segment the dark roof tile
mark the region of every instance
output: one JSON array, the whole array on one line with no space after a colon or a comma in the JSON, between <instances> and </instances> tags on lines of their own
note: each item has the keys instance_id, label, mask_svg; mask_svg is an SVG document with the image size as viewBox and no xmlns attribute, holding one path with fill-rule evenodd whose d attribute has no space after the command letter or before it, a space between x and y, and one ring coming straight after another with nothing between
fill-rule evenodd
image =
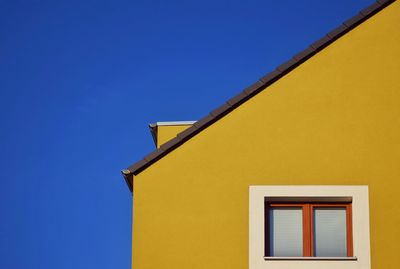
<instances>
[{"instance_id":1,"label":"dark roof tile","mask_svg":"<svg viewBox=\"0 0 400 269\"><path fill-rule=\"evenodd\" d=\"M379 8L380 8L382 4L381 4L377 2L372 5L360 11L360 14L364 16L367 16L373 13Z\"/></svg>"},{"instance_id":2,"label":"dark roof tile","mask_svg":"<svg viewBox=\"0 0 400 269\"><path fill-rule=\"evenodd\" d=\"M228 100L227 103L233 107L241 103L245 100L248 95L244 92L241 92L241 93Z\"/></svg>"},{"instance_id":3,"label":"dark roof tile","mask_svg":"<svg viewBox=\"0 0 400 269\"><path fill-rule=\"evenodd\" d=\"M272 83L278 79L281 76L282 72L278 70L274 70L261 78L260 79L264 84L266 86L270 85Z\"/></svg>"},{"instance_id":4,"label":"dark roof tile","mask_svg":"<svg viewBox=\"0 0 400 269\"><path fill-rule=\"evenodd\" d=\"M341 25L327 34L327 36L328 36L332 39L338 38L339 37L345 33L347 32L348 28L346 25L343 24Z\"/></svg>"},{"instance_id":5,"label":"dark roof tile","mask_svg":"<svg viewBox=\"0 0 400 269\"><path fill-rule=\"evenodd\" d=\"M188 137L190 137L195 134L199 131L197 127L196 126L192 126L190 127L185 130L181 132L177 135L179 138L184 139Z\"/></svg>"},{"instance_id":6,"label":"dark roof tile","mask_svg":"<svg viewBox=\"0 0 400 269\"><path fill-rule=\"evenodd\" d=\"M315 49L310 46L306 49L300 52L293 57L294 59L302 62L307 59L313 55L314 55L315 51Z\"/></svg>"},{"instance_id":7,"label":"dark roof tile","mask_svg":"<svg viewBox=\"0 0 400 269\"><path fill-rule=\"evenodd\" d=\"M200 129L201 129L207 125L208 123L213 122L214 122L215 119L216 118L210 115L206 115L208 116L204 117L195 123L194 126L195 126Z\"/></svg>"},{"instance_id":8,"label":"dark roof tile","mask_svg":"<svg viewBox=\"0 0 400 269\"><path fill-rule=\"evenodd\" d=\"M182 140L182 138L178 137L174 137L174 138L168 141L160 146L160 149L164 150L165 152L169 152L169 151L177 146Z\"/></svg>"},{"instance_id":9,"label":"dark roof tile","mask_svg":"<svg viewBox=\"0 0 400 269\"><path fill-rule=\"evenodd\" d=\"M292 58L288 61L284 63L277 67L277 70L281 72L288 72L286 71L290 70L295 67L298 63L298 61Z\"/></svg>"},{"instance_id":10,"label":"dark roof tile","mask_svg":"<svg viewBox=\"0 0 400 269\"><path fill-rule=\"evenodd\" d=\"M395 1L391 0L378 0L377 2L381 4L383 6L385 6Z\"/></svg>"},{"instance_id":11,"label":"dark roof tile","mask_svg":"<svg viewBox=\"0 0 400 269\"><path fill-rule=\"evenodd\" d=\"M360 14L358 14L347 20L343 23L345 25L350 28L352 28L356 26L363 21L364 17L364 15L363 15L359 13Z\"/></svg>"},{"instance_id":12,"label":"dark roof tile","mask_svg":"<svg viewBox=\"0 0 400 269\"><path fill-rule=\"evenodd\" d=\"M262 86L263 86L263 82L259 81L256 82L250 86L245 89L244 91L247 95L252 96L260 91Z\"/></svg>"},{"instance_id":13,"label":"dark roof tile","mask_svg":"<svg viewBox=\"0 0 400 269\"><path fill-rule=\"evenodd\" d=\"M315 49L315 50L319 50L327 46L333 39L332 39L328 36L327 35L322 38L311 44L311 47Z\"/></svg>"},{"instance_id":14,"label":"dark roof tile","mask_svg":"<svg viewBox=\"0 0 400 269\"><path fill-rule=\"evenodd\" d=\"M149 162L143 159L139 161L128 167L128 169L131 173L135 174L137 170L138 170L142 167L146 165Z\"/></svg>"},{"instance_id":15,"label":"dark roof tile","mask_svg":"<svg viewBox=\"0 0 400 269\"><path fill-rule=\"evenodd\" d=\"M144 160L149 161L154 160L160 157L164 154L164 150L160 148L158 149L157 150L152 152L144 157Z\"/></svg>"},{"instance_id":16,"label":"dark roof tile","mask_svg":"<svg viewBox=\"0 0 400 269\"><path fill-rule=\"evenodd\" d=\"M211 112L210 114L215 117L218 117L225 114L227 112L228 112L231 107L232 106L226 103L224 104Z\"/></svg>"}]
</instances>

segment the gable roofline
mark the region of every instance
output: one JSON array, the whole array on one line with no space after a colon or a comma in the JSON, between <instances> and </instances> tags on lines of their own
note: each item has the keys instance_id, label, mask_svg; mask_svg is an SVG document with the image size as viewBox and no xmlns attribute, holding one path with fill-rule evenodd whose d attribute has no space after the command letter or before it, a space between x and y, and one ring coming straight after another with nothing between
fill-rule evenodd
<instances>
[{"instance_id":1,"label":"gable roofline","mask_svg":"<svg viewBox=\"0 0 400 269\"><path fill-rule=\"evenodd\" d=\"M327 35L313 43L307 48L294 56L288 61L280 65L273 71L262 77L252 85L245 89L239 94L230 99L224 104L214 110L206 116L198 121L192 126L179 134L174 138L165 143L158 149L152 152L139 161L130 166L126 169L121 171L131 191L133 188L133 176L138 174L145 169L160 159L212 124L257 94L281 78L316 54L341 37L374 15L397 0L378 0L373 4L363 9L357 14L327 34Z\"/></svg>"}]
</instances>

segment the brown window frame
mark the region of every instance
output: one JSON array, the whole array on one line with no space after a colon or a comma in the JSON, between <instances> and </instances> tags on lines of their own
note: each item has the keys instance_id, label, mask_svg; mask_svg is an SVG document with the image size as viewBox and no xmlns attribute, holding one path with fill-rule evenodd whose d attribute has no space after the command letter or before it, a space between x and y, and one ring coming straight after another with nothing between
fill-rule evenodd
<instances>
[{"instance_id":1,"label":"brown window frame","mask_svg":"<svg viewBox=\"0 0 400 269\"><path fill-rule=\"evenodd\" d=\"M303 218L303 257L315 257L314 253L313 212L314 208L327 208L331 207L338 208L346 208L346 229L347 251L347 257L353 257L353 243L352 220L352 206L351 202L335 203L328 202L322 203L286 202L277 203L271 202L265 202L265 214L264 218L265 222L265 257L274 257L270 255L270 239L269 210L272 208L281 208L285 207L298 208L302 208Z\"/></svg>"}]
</instances>

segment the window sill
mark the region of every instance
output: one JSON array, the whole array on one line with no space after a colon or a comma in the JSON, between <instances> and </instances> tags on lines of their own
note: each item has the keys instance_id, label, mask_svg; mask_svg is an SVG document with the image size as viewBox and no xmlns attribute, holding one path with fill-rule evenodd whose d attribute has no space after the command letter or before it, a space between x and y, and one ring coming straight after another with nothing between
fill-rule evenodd
<instances>
[{"instance_id":1,"label":"window sill","mask_svg":"<svg viewBox=\"0 0 400 269\"><path fill-rule=\"evenodd\" d=\"M264 260L279 261L291 261L289 260L298 261L316 261L320 260L325 261L357 261L357 257L269 257L265 256L264 259Z\"/></svg>"}]
</instances>

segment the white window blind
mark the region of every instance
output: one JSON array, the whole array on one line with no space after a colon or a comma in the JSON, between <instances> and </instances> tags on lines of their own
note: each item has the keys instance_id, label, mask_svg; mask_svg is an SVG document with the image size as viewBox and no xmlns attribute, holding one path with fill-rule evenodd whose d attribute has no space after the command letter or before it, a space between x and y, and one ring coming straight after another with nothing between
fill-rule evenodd
<instances>
[{"instance_id":1,"label":"white window blind","mask_svg":"<svg viewBox=\"0 0 400 269\"><path fill-rule=\"evenodd\" d=\"M346 212L345 208L314 208L314 255L318 257L343 257L347 256L346 225Z\"/></svg>"},{"instance_id":2,"label":"white window blind","mask_svg":"<svg viewBox=\"0 0 400 269\"><path fill-rule=\"evenodd\" d=\"M289 208L276 208L270 209L269 214L270 236L270 256L281 257L299 257L303 255L303 233L302 208Z\"/></svg>"}]
</instances>

